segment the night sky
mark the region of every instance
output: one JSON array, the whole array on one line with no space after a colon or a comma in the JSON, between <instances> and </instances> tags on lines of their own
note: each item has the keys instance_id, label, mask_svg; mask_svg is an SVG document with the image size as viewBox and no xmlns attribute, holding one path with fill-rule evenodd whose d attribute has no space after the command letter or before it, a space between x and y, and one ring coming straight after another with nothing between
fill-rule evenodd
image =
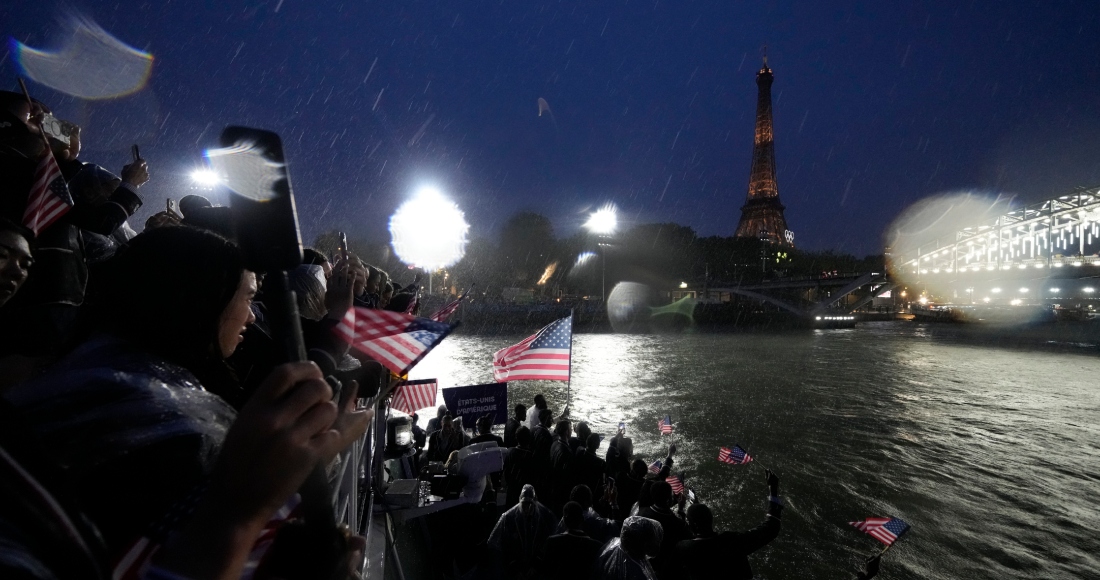
<instances>
[{"instance_id":1,"label":"night sky","mask_svg":"<svg viewBox=\"0 0 1100 580\"><path fill-rule=\"evenodd\" d=\"M756 93L754 78L765 43L773 74L779 191L799 247L866 253L880 252L882 231L901 210L922 197L945 191L977 190L1035 201L1100 181L1100 6L1095 2L753 2L676 0L389 2L297 0L55 3L17 0L0 8L0 32L40 49L60 46L67 10L77 10L126 43L154 54L153 75L143 91L111 101L80 102L32 82L31 92L86 129L83 158L118 171L137 142L154 173L140 219L188 192L188 175L227 123L276 129L284 137L305 238L334 227L381 238L384 219L420 185L432 182L465 209L474 236L492 235L513 212L526 209L549 215L561 237L577 231L589 210L610 201L618 205L627 223L672 221L693 227L700 235L732 235L748 187ZM7 49L0 64L0 85L14 89L18 67ZM553 114L538 115L538 98L548 101Z\"/></svg>"}]
</instances>

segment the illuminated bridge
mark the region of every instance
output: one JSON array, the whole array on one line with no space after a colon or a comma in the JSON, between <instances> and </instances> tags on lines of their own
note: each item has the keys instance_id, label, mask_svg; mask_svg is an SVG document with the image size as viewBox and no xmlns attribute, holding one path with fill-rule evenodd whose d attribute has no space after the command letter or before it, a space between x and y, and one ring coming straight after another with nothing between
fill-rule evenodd
<instances>
[{"instance_id":1,"label":"illuminated bridge","mask_svg":"<svg viewBox=\"0 0 1100 580\"><path fill-rule=\"evenodd\" d=\"M988 223L963 228L952 235L923 243L914 252L894 258L894 272L912 285L926 290L939 301L985 303L996 302L1031 303L1096 299L1095 292L1100 286L1095 279L1100 275L1100 187L1079 188L1073 192L1011 211Z\"/></svg>"}]
</instances>

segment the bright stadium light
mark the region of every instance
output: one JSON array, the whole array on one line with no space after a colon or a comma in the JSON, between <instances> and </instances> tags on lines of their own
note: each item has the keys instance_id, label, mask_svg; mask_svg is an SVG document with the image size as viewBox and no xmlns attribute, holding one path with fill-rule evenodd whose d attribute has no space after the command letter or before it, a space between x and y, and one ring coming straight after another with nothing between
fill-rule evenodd
<instances>
[{"instance_id":1,"label":"bright stadium light","mask_svg":"<svg viewBox=\"0 0 1100 580\"><path fill-rule=\"evenodd\" d=\"M614 233L617 228L617 211L615 207L610 204L602 208L591 214L584 227L593 233L600 235L610 235Z\"/></svg>"},{"instance_id":2,"label":"bright stadium light","mask_svg":"<svg viewBox=\"0 0 1100 580\"><path fill-rule=\"evenodd\" d=\"M459 261L464 256L469 226L457 205L443 196L439 190L433 187L421 187L412 198L400 206L390 219L390 229L394 251L403 262L431 271L450 266Z\"/></svg>"},{"instance_id":3,"label":"bright stadium light","mask_svg":"<svg viewBox=\"0 0 1100 580\"><path fill-rule=\"evenodd\" d=\"M211 188L221 183L221 179L217 173L211 169L207 168L202 168L191 171L190 178L195 184L202 187Z\"/></svg>"}]
</instances>

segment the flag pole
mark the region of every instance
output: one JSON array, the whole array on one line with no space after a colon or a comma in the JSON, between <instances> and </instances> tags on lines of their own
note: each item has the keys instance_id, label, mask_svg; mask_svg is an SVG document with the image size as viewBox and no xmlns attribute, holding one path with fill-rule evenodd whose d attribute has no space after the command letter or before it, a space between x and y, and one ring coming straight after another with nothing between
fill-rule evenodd
<instances>
[{"instance_id":1,"label":"flag pole","mask_svg":"<svg viewBox=\"0 0 1100 580\"><path fill-rule=\"evenodd\" d=\"M571 406L571 387L572 365L572 354L573 332L573 315L574 311L572 307L570 310L570 336L569 359L569 377L567 381L567 396L566 415L568 415L568 411Z\"/></svg>"}]
</instances>

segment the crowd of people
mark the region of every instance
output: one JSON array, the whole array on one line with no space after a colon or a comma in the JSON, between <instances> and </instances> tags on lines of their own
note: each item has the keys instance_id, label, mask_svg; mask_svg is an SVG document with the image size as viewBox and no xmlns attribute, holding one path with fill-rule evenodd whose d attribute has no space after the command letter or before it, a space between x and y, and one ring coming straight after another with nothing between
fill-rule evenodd
<instances>
[{"instance_id":1,"label":"crowd of people","mask_svg":"<svg viewBox=\"0 0 1100 580\"><path fill-rule=\"evenodd\" d=\"M473 534L449 545L452 553L441 553L440 566L455 570L454 577L535 579L568 578L629 580L729 578L750 579L754 576L748 557L779 537L783 507L777 475L765 470L768 495L762 523L749 531L716 531L712 511L676 478L676 489L670 481L675 463L676 445L670 445L666 456L650 464L634 453L633 442L622 426L607 442L607 449L602 454L603 438L584 421L573 422L564 414L556 419L543 394L538 394L530 408L518 403L501 436L491 433L491 418L479 418L476 438L466 434L443 405L423 432L414 426L421 461L450 461L464 445L493 441L507 449L500 479L486 490L481 508L442 520L437 528L483 529L488 535ZM879 561L875 557L856 578L868 579L877 575Z\"/></svg>"},{"instance_id":2,"label":"crowd of people","mask_svg":"<svg viewBox=\"0 0 1100 580\"><path fill-rule=\"evenodd\" d=\"M310 361L288 361L265 306L264 278L236 245L229 209L191 195L149 219L139 233L127 222L144 202L140 189L151 177L146 161L137 157L117 175L82 158L79 126L63 137L41 129L50 107L21 93L0 91L0 438L0 578L346 578L362 566L363 539L338 526L332 505L333 481L353 442L362 437L374 414L367 400L394 380L380 364L353 351L331 331L352 306L416 313L418 280L404 287L346 250L331 256L306 248L302 264L285 275L297 298L301 336ZM45 190L60 198L71 195L72 207L45 222L30 219L33 192ZM42 170L55 163L59 179Z\"/></svg>"},{"instance_id":3,"label":"crowd of people","mask_svg":"<svg viewBox=\"0 0 1100 580\"><path fill-rule=\"evenodd\" d=\"M64 140L46 136L40 126L50 108L19 93L0 91L0 460L0 577L41 579L96 578L356 578L363 561L364 540L336 523L331 490L352 443L362 437L373 418L374 397L397 381L382 365L351 349L332 332L352 306L417 313L419 279L403 286L343 248L331 255L307 247L302 264L284 274L294 293L308 362L288 361L270 320L279 296L265 296L264 277L283 273L256 271L235 241L230 213L199 196L188 196L148 220L139 234L127 221L144 202L140 189L151 178L147 163L138 157L116 174L80 158L81 138L78 126ZM667 479L674 464L674 446L653 474L622 430L609 440L601 458L602 439L585 423L554 416L541 394L530 410L519 404L500 437L489 420L478 421L473 438L443 409L416 438L422 463L455 461L457 451L468 444L492 442L508 450L502 473L493 475L491 489L504 495L504 511L470 541L479 546L472 568L489 578L751 578L748 556L779 536L782 507L776 475L767 474L769 493L763 524L748 532L715 532L710 508L674 492ZM29 194L41 185L43 162L52 156L75 205L36 233L25 226Z\"/></svg>"}]
</instances>

